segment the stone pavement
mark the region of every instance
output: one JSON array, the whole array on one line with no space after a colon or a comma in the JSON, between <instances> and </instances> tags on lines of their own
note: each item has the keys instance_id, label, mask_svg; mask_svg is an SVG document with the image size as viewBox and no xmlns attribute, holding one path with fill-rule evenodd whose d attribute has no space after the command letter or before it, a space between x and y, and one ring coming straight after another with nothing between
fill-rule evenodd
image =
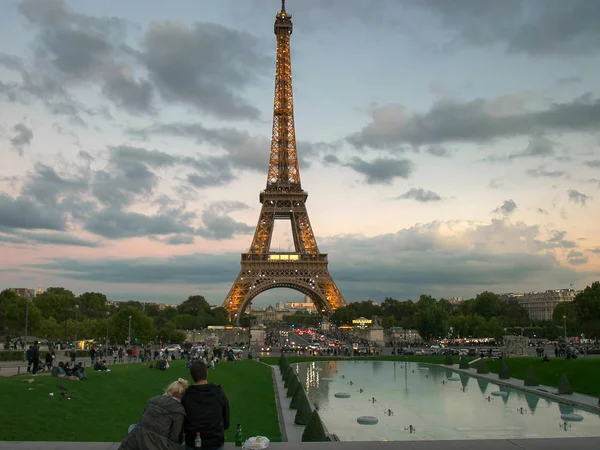
<instances>
[{"instance_id":1,"label":"stone pavement","mask_svg":"<svg viewBox=\"0 0 600 450\"><path fill-rule=\"evenodd\" d=\"M519 379L513 378L506 380L500 380L498 374L493 373L485 374L478 374L476 368L463 369L459 369L454 366L442 366L458 373L463 373L475 378L484 379L499 385L515 388L541 396L557 402L579 406L589 410L600 412L599 399L591 396L578 393L563 395L557 393L557 388L548 386L541 385L536 387L529 387L524 385L524 381Z\"/></svg>"},{"instance_id":2,"label":"stone pavement","mask_svg":"<svg viewBox=\"0 0 600 450\"><path fill-rule=\"evenodd\" d=\"M480 450L484 448L488 450L563 450L567 447L571 450L598 450L600 446L600 438L570 438L540 439L486 440L454 441L423 441L351 442L323 442L311 443L293 442L271 443L268 448L276 450L392 450ZM0 441L0 450L117 450L120 444L116 443L58 442L12 442ZM225 443L225 450L232 450L236 449L233 443Z\"/></svg>"}]
</instances>

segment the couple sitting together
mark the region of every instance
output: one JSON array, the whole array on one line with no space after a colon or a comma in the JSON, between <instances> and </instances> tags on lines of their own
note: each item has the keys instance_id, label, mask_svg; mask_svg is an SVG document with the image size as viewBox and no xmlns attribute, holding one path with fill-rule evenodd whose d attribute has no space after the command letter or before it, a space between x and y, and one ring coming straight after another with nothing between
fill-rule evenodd
<instances>
[{"instance_id":1,"label":"couple sitting together","mask_svg":"<svg viewBox=\"0 0 600 450\"><path fill-rule=\"evenodd\" d=\"M224 445L224 432L230 426L229 407L228 400L220 385L210 384L207 380L207 365L201 361L194 361L190 368L190 374L195 383L189 386L187 381L181 378L169 385L164 394L150 399L139 422L128 434L118 450L183 450L181 445L185 439L185 446L187 450L194 450L198 448L194 444L199 433L203 450L221 450Z\"/></svg>"}]
</instances>

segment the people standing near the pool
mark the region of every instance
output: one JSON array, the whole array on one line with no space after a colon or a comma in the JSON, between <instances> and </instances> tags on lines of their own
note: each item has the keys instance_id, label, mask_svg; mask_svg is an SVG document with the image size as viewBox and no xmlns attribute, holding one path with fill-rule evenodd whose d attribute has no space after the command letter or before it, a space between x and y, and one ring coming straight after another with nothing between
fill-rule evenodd
<instances>
[{"instance_id":1,"label":"people standing near the pool","mask_svg":"<svg viewBox=\"0 0 600 450\"><path fill-rule=\"evenodd\" d=\"M181 399L188 387L188 382L180 378L168 386L164 394L151 398L148 402L138 424L130 426L130 431L120 446L118 450L180 450L183 442L183 429L186 412L181 403Z\"/></svg>"},{"instance_id":2,"label":"people standing near the pool","mask_svg":"<svg viewBox=\"0 0 600 450\"><path fill-rule=\"evenodd\" d=\"M35 341L33 346L31 355L32 359L32 375L36 375L39 369L39 357L40 359L39 345L38 341Z\"/></svg>"},{"instance_id":3,"label":"people standing near the pool","mask_svg":"<svg viewBox=\"0 0 600 450\"><path fill-rule=\"evenodd\" d=\"M188 388L182 400L182 404L186 410L185 433L185 442L188 450L194 450L196 434L200 433L203 450L220 450L224 447L225 431L230 427L230 413L228 400L220 385L208 383L207 376L207 366L202 360L195 360L190 367L190 374L195 383Z\"/></svg>"}]
</instances>

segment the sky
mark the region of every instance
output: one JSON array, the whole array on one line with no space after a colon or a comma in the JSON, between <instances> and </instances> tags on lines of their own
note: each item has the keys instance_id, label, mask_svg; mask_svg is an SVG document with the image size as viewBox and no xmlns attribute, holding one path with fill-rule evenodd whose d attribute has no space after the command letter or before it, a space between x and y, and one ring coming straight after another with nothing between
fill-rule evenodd
<instances>
[{"instance_id":1,"label":"sky","mask_svg":"<svg viewBox=\"0 0 600 450\"><path fill-rule=\"evenodd\" d=\"M502 293L574 287L579 290L600 277L600 78L600 2L584 0L378 0L287 0L286 10L293 15L294 31L291 40L296 129L302 185L309 194L307 209L321 251L328 253L330 271L347 302L384 298L415 299L421 294L468 298L484 290ZM259 192L265 188L271 135L275 55L274 19L281 6L279 0L128 0L2 0L0 10L0 288L62 286L75 292L99 291L116 300L180 302L190 295L203 294L211 304L221 304L239 270L240 253L248 251L260 209ZM274 289L254 299L255 306L302 299L294 290ZM271 249L288 251L291 241L290 225L277 221Z\"/></svg>"}]
</instances>

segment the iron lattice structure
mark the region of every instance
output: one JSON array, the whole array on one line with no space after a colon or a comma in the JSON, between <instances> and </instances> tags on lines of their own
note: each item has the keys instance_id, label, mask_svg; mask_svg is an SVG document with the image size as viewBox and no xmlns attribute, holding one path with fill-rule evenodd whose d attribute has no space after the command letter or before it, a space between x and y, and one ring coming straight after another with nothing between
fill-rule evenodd
<instances>
[{"instance_id":1,"label":"iron lattice structure","mask_svg":"<svg viewBox=\"0 0 600 450\"><path fill-rule=\"evenodd\" d=\"M321 314L328 315L336 309L346 305L345 301L329 272L327 254L320 253L310 222L306 207L308 193L302 189L301 185L295 134L290 47L290 38L293 28L291 15L285 9L285 0L282 0L282 9L276 16L274 30L277 40L277 52L272 136L266 189L260 193L261 212L249 252L241 254L241 270L222 305L229 313L232 321L238 322L246 308L256 296L269 289L284 287L299 291L311 299ZM294 246L294 252L271 252L270 249L275 220L290 220Z\"/></svg>"}]
</instances>

